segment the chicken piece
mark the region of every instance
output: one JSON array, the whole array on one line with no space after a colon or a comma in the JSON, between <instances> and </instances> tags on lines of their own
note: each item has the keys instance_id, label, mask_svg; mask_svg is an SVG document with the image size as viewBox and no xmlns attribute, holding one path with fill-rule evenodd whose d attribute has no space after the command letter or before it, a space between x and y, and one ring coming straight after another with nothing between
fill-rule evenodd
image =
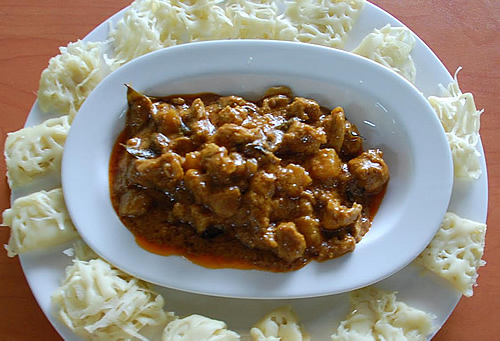
<instances>
[{"instance_id":1,"label":"chicken piece","mask_svg":"<svg viewBox=\"0 0 500 341\"><path fill-rule=\"evenodd\" d=\"M322 244L323 239L320 228L320 224L319 220L310 216L302 216L295 220L295 224L298 231L304 236L306 243L308 247L317 247Z\"/></svg>"},{"instance_id":2,"label":"chicken piece","mask_svg":"<svg viewBox=\"0 0 500 341\"><path fill-rule=\"evenodd\" d=\"M340 153L344 140L346 125L346 120L344 112L342 108L338 107L331 111L330 115L325 116L321 121L321 125L327 135L326 147L335 149L337 153Z\"/></svg>"},{"instance_id":3,"label":"chicken piece","mask_svg":"<svg viewBox=\"0 0 500 341\"><path fill-rule=\"evenodd\" d=\"M199 234L203 234L210 227L216 225L220 222L215 216L205 209L202 205L196 204L191 205L182 203L175 203L172 210L174 217L178 219L181 223L187 224L195 228L196 232Z\"/></svg>"},{"instance_id":4,"label":"chicken piece","mask_svg":"<svg viewBox=\"0 0 500 341\"><path fill-rule=\"evenodd\" d=\"M369 219L368 218L361 215L355 223L352 230L351 231L351 235L355 238L356 242L359 242L362 238L368 231L371 225L371 223Z\"/></svg>"},{"instance_id":5,"label":"chicken piece","mask_svg":"<svg viewBox=\"0 0 500 341\"><path fill-rule=\"evenodd\" d=\"M383 152L378 149L370 149L359 156L349 161L348 166L349 170L352 174L357 186L361 188L370 194L376 194L381 192L388 181L390 176L388 167L383 158Z\"/></svg>"},{"instance_id":6,"label":"chicken piece","mask_svg":"<svg viewBox=\"0 0 500 341\"><path fill-rule=\"evenodd\" d=\"M168 152L169 148L169 138L164 135L161 133L152 133L150 137L150 141L149 149L154 153L157 155L160 155L166 152Z\"/></svg>"},{"instance_id":7,"label":"chicken piece","mask_svg":"<svg viewBox=\"0 0 500 341\"><path fill-rule=\"evenodd\" d=\"M318 247L316 249L318 253L316 259L319 261L325 261L331 259L336 258L354 250L356 246L355 238L348 234L344 234L341 238L332 238L324 242Z\"/></svg>"},{"instance_id":8,"label":"chicken piece","mask_svg":"<svg viewBox=\"0 0 500 341\"><path fill-rule=\"evenodd\" d=\"M262 104L262 108L263 112L269 112L285 108L291 101L290 97L284 94L276 94L271 96L270 96L263 99Z\"/></svg>"},{"instance_id":9,"label":"chicken piece","mask_svg":"<svg viewBox=\"0 0 500 341\"><path fill-rule=\"evenodd\" d=\"M185 104L186 102L186 100L182 97L172 97L170 100L171 103L177 106L181 106Z\"/></svg>"},{"instance_id":10,"label":"chicken piece","mask_svg":"<svg viewBox=\"0 0 500 341\"><path fill-rule=\"evenodd\" d=\"M217 145L213 143L207 143L200 153L202 167L206 170L207 174L216 178L222 177L226 177L235 172L237 167L233 160L228 156L228 151L225 147Z\"/></svg>"},{"instance_id":11,"label":"chicken piece","mask_svg":"<svg viewBox=\"0 0 500 341\"><path fill-rule=\"evenodd\" d=\"M255 192L250 190L245 193L244 198L244 206L249 208L248 211L248 217L251 226L261 229L269 227L269 219L271 212L272 208L271 203L271 198L265 197Z\"/></svg>"},{"instance_id":12,"label":"chicken piece","mask_svg":"<svg viewBox=\"0 0 500 341\"><path fill-rule=\"evenodd\" d=\"M291 198L287 196L278 196L273 198L271 203L272 207L270 218L274 221L293 220L299 213L298 208L298 203L299 203L297 198Z\"/></svg>"},{"instance_id":13,"label":"chicken piece","mask_svg":"<svg viewBox=\"0 0 500 341\"><path fill-rule=\"evenodd\" d=\"M211 185L215 186L219 186L235 184L233 177L237 180L242 176L245 177L242 180L247 178L254 174L258 166L254 159L246 159L240 154L236 152L228 153L228 150L224 147L220 147L212 143L207 143L200 153L201 164L202 170L205 170Z\"/></svg>"},{"instance_id":14,"label":"chicken piece","mask_svg":"<svg viewBox=\"0 0 500 341\"><path fill-rule=\"evenodd\" d=\"M190 138L186 136L180 136L176 138L175 138L170 141L170 146L173 151L181 155L184 155L197 149L197 144Z\"/></svg>"},{"instance_id":15,"label":"chicken piece","mask_svg":"<svg viewBox=\"0 0 500 341\"><path fill-rule=\"evenodd\" d=\"M156 111L154 111L154 119L157 126L157 130L163 134L168 135L177 133L181 133L187 129L184 124L181 118L178 110L173 106L164 102L154 103Z\"/></svg>"},{"instance_id":16,"label":"chicken piece","mask_svg":"<svg viewBox=\"0 0 500 341\"><path fill-rule=\"evenodd\" d=\"M182 202L176 202L173 206L172 211L172 215L180 222L189 224L190 210L190 205Z\"/></svg>"},{"instance_id":17,"label":"chicken piece","mask_svg":"<svg viewBox=\"0 0 500 341\"><path fill-rule=\"evenodd\" d=\"M322 227L327 230L333 230L348 226L356 222L360 216L362 211L362 205L355 203L350 208L341 204L339 200L335 199L336 200L329 200L323 208L322 217Z\"/></svg>"},{"instance_id":18,"label":"chicken piece","mask_svg":"<svg viewBox=\"0 0 500 341\"><path fill-rule=\"evenodd\" d=\"M163 153L161 157L164 162L162 171L165 177L175 183L179 183L184 177L184 173L182 165L183 161L182 157L175 153L171 152Z\"/></svg>"},{"instance_id":19,"label":"chicken piece","mask_svg":"<svg viewBox=\"0 0 500 341\"><path fill-rule=\"evenodd\" d=\"M147 187L154 187L166 190L172 189L184 178L184 171L182 165L182 157L175 153L171 152L167 152L156 158L152 159L139 159L134 162L135 170L134 178L137 184Z\"/></svg>"},{"instance_id":20,"label":"chicken piece","mask_svg":"<svg viewBox=\"0 0 500 341\"><path fill-rule=\"evenodd\" d=\"M245 245L251 248L256 248L266 250L271 250L276 248L277 244L274 237L275 226L271 224L269 218L272 209L270 198L259 194L249 189L242 197L242 206L247 208L243 211L238 212L238 214L243 215L245 219L239 218L249 223L242 226L236 226L236 237Z\"/></svg>"},{"instance_id":21,"label":"chicken piece","mask_svg":"<svg viewBox=\"0 0 500 341\"><path fill-rule=\"evenodd\" d=\"M254 141L260 139L264 137L261 131L252 129L252 130L242 127L232 123L221 125L213 136L213 142L220 146L223 146L229 149L233 148L240 145L245 145Z\"/></svg>"},{"instance_id":22,"label":"chicken piece","mask_svg":"<svg viewBox=\"0 0 500 341\"><path fill-rule=\"evenodd\" d=\"M289 262L295 261L296 260L304 255L306 248L306 243L305 238L302 234L298 232L294 223L292 222L287 222L285 223L280 223L277 228L275 238L278 245L277 248L277 255L281 258Z\"/></svg>"},{"instance_id":23,"label":"chicken piece","mask_svg":"<svg viewBox=\"0 0 500 341\"><path fill-rule=\"evenodd\" d=\"M211 120L216 126L220 127L226 124L230 124L241 125L248 115L248 110L252 109L255 111L259 110L251 106L245 107L238 106L232 107L228 105L221 110L216 113L210 115Z\"/></svg>"},{"instance_id":24,"label":"chicken piece","mask_svg":"<svg viewBox=\"0 0 500 341\"><path fill-rule=\"evenodd\" d=\"M296 120L294 120L290 125L283 137L281 142L278 146L278 153L283 154L292 153L315 154L319 149L321 145L327 142L327 136L322 127L316 128Z\"/></svg>"},{"instance_id":25,"label":"chicken piece","mask_svg":"<svg viewBox=\"0 0 500 341\"><path fill-rule=\"evenodd\" d=\"M269 225L269 219L265 217L260 217L259 222L259 227L254 226L250 228L249 227L237 226L235 235L241 243L245 245L250 248L254 248L262 250L270 250L268 251L276 250L278 244L275 239L275 226Z\"/></svg>"},{"instance_id":26,"label":"chicken piece","mask_svg":"<svg viewBox=\"0 0 500 341\"><path fill-rule=\"evenodd\" d=\"M206 175L201 173L201 171L194 169L187 170L184 178L184 182L187 189L193 193L196 203L202 203L202 204L210 202L211 194L206 179Z\"/></svg>"},{"instance_id":27,"label":"chicken piece","mask_svg":"<svg viewBox=\"0 0 500 341\"><path fill-rule=\"evenodd\" d=\"M229 106L231 107L242 106L250 103L243 98L238 96L230 95L232 96L227 96L219 98L218 102L219 102L222 108Z\"/></svg>"},{"instance_id":28,"label":"chicken piece","mask_svg":"<svg viewBox=\"0 0 500 341\"><path fill-rule=\"evenodd\" d=\"M191 123L189 127L190 127L190 135L191 139L194 143L199 145L204 143L209 140L210 137L214 135L216 128L207 117L206 119L201 119Z\"/></svg>"},{"instance_id":29,"label":"chicken piece","mask_svg":"<svg viewBox=\"0 0 500 341\"><path fill-rule=\"evenodd\" d=\"M324 148L319 151L313 158L309 160L307 168L312 177L317 179L324 180L329 178L333 178L338 177L342 170L342 163L335 149L328 148Z\"/></svg>"},{"instance_id":30,"label":"chicken piece","mask_svg":"<svg viewBox=\"0 0 500 341\"><path fill-rule=\"evenodd\" d=\"M287 97L292 98L293 94L292 90L289 87L285 86L281 85L283 86L274 86L267 89L263 97L269 97L277 95L284 95Z\"/></svg>"},{"instance_id":31,"label":"chicken piece","mask_svg":"<svg viewBox=\"0 0 500 341\"><path fill-rule=\"evenodd\" d=\"M281 159L276 156L273 152L266 144L259 140L255 141L255 142L244 145L242 152L247 158L252 158L257 160L262 165L277 165L280 163Z\"/></svg>"},{"instance_id":32,"label":"chicken piece","mask_svg":"<svg viewBox=\"0 0 500 341\"><path fill-rule=\"evenodd\" d=\"M299 165L294 164L290 164L285 167L280 167L277 173L278 190L282 192L291 197L299 197L305 188L311 184L312 180L308 173L304 168Z\"/></svg>"},{"instance_id":33,"label":"chicken piece","mask_svg":"<svg viewBox=\"0 0 500 341\"><path fill-rule=\"evenodd\" d=\"M194 204L196 205L191 205L191 212L190 216L192 217L193 221L191 225L195 227L197 233L201 234L205 232L210 227L217 224L219 221L216 216L215 216L206 210L203 206Z\"/></svg>"},{"instance_id":34,"label":"chicken piece","mask_svg":"<svg viewBox=\"0 0 500 341\"><path fill-rule=\"evenodd\" d=\"M145 215L153 203L153 199L147 194L143 191L138 189L130 189L123 194L120 198L119 207L118 211L119 211L120 216L135 217Z\"/></svg>"},{"instance_id":35,"label":"chicken piece","mask_svg":"<svg viewBox=\"0 0 500 341\"><path fill-rule=\"evenodd\" d=\"M313 215L314 213L314 209L313 202L306 196L304 196L304 192L303 192L297 203L297 215L300 216L306 216Z\"/></svg>"},{"instance_id":36,"label":"chicken piece","mask_svg":"<svg viewBox=\"0 0 500 341\"><path fill-rule=\"evenodd\" d=\"M181 124L179 128L183 134L188 135L193 142L198 145L203 143L207 141L215 132L216 128L211 122L208 115L203 102L200 98L196 98L188 109L181 112L181 122L185 122L185 126Z\"/></svg>"},{"instance_id":37,"label":"chicken piece","mask_svg":"<svg viewBox=\"0 0 500 341\"><path fill-rule=\"evenodd\" d=\"M240 206L241 202L241 194L240 189L236 186L232 186L216 192L212 192L210 196L211 198L209 203L210 207L215 214L219 216L224 218L228 218L236 214Z\"/></svg>"},{"instance_id":38,"label":"chicken piece","mask_svg":"<svg viewBox=\"0 0 500 341\"><path fill-rule=\"evenodd\" d=\"M318 103L313 100L300 97L296 97L291 104L289 104L287 108L288 114L287 119L294 117L296 117L303 121L307 121L309 120L316 121L322 114L321 109Z\"/></svg>"},{"instance_id":39,"label":"chicken piece","mask_svg":"<svg viewBox=\"0 0 500 341\"><path fill-rule=\"evenodd\" d=\"M293 220L297 217L303 216L310 215L314 214L314 208L310 200L301 193L300 198L294 197L289 197L288 195L282 196L277 196L272 199L271 221L276 221Z\"/></svg>"},{"instance_id":40,"label":"chicken piece","mask_svg":"<svg viewBox=\"0 0 500 341\"><path fill-rule=\"evenodd\" d=\"M183 167L185 171L192 169L201 170L201 159L200 152L196 151L188 153L187 153L184 158Z\"/></svg>"},{"instance_id":41,"label":"chicken piece","mask_svg":"<svg viewBox=\"0 0 500 341\"><path fill-rule=\"evenodd\" d=\"M274 195L276 187L276 181L277 179L275 174L271 173L267 173L261 169L252 177L250 185L250 190L264 197L268 198L272 198Z\"/></svg>"},{"instance_id":42,"label":"chicken piece","mask_svg":"<svg viewBox=\"0 0 500 341\"><path fill-rule=\"evenodd\" d=\"M242 176L241 181L248 183L247 180L253 176L257 171L258 167L258 163L256 159L250 158L246 158L241 154L237 152L232 152L228 155L236 167L236 169L233 174L241 178Z\"/></svg>"},{"instance_id":43,"label":"chicken piece","mask_svg":"<svg viewBox=\"0 0 500 341\"><path fill-rule=\"evenodd\" d=\"M184 122L189 125L194 122L196 122L200 120L208 119L208 115L206 111L205 106L203 102L200 98L196 98L192 103L190 107L186 110L185 110L181 113L181 117Z\"/></svg>"},{"instance_id":44,"label":"chicken piece","mask_svg":"<svg viewBox=\"0 0 500 341\"><path fill-rule=\"evenodd\" d=\"M341 150L341 154L343 157L350 158L355 157L359 155L363 152L363 139L360 134L356 126L346 120L345 125L345 130L343 142Z\"/></svg>"},{"instance_id":45,"label":"chicken piece","mask_svg":"<svg viewBox=\"0 0 500 341\"><path fill-rule=\"evenodd\" d=\"M291 198L287 196L280 196L272 199L271 221L275 221L292 220L298 217L313 214L314 208L309 200L305 198Z\"/></svg>"}]
</instances>

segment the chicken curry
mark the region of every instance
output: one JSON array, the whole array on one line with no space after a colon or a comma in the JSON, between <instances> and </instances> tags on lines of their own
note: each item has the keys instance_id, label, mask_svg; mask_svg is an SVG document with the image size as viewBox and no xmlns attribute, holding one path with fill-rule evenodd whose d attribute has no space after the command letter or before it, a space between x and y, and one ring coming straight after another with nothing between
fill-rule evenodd
<instances>
[{"instance_id":1,"label":"chicken curry","mask_svg":"<svg viewBox=\"0 0 500 341\"><path fill-rule=\"evenodd\" d=\"M164 246L188 258L213 257L221 267L241 264L249 268L280 272L292 271L301 268L311 260L325 261L351 252L369 229L389 181L389 171L380 149L363 150L363 140L354 124L348 121L342 108L326 109L313 100L294 96L288 87L272 87L257 101L249 101L237 96L222 96L209 93L163 97L150 97L140 94L129 87L127 97L129 106L124 129L113 150L110 166L110 186L112 203L123 224L139 239L151 245Z\"/></svg>"}]
</instances>

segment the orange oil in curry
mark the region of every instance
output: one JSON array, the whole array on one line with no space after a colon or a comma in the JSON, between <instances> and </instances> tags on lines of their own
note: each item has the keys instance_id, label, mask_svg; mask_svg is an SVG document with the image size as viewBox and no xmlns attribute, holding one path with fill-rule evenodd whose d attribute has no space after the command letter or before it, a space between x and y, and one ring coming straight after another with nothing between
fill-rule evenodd
<instances>
[{"instance_id":1,"label":"orange oil in curry","mask_svg":"<svg viewBox=\"0 0 500 341\"><path fill-rule=\"evenodd\" d=\"M162 245L149 241L143 237L136 235L135 238L137 244L142 248L151 253L163 256L180 256L187 259L193 263L209 269L218 269L229 268L241 270L257 270L260 268L254 264L227 258L221 256L204 254L198 255L187 254L185 250L181 248L164 244Z\"/></svg>"}]
</instances>

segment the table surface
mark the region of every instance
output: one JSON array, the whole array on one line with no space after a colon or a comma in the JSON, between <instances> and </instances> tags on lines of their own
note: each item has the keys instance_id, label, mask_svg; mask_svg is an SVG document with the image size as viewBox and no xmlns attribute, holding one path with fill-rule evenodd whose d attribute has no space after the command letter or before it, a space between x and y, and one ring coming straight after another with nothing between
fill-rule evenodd
<instances>
[{"instance_id":1,"label":"table surface","mask_svg":"<svg viewBox=\"0 0 500 341\"><path fill-rule=\"evenodd\" d=\"M489 188L488 228L485 255L487 265L480 270L479 285L475 290L473 298L462 298L454 312L433 340L491 340L498 339L500 328L498 308L500 303L500 232L495 225L500 220L499 213L494 210L500 200L500 169L497 158L500 151L500 144L494 143L495 133L500 127L499 99L500 95L500 13L500 0L404 0L400 1L374 0L372 2L398 18L423 39L452 73L461 65L460 82L462 90L474 93L477 107L485 109L482 119L481 134L488 166ZM95 0L77 1L47 0L43 1L27 0L2 0L0 4L0 147L2 151L6 133L21 129L35 99L40 74L50 58L58 53L58 47L83 37L105 19L130 3L125 0ZM60 338L39 308L26 282L18 258L7 258L6 252L0 252L0 340L59 340ZM0 181L0 211L4 210L10 206L8 185L5 179ZM9 236L9 228L0 228L0 244L6 244ZM3 158L0 162L0 174L5 174L5 164Z\"/></svg>"}]
</instances>

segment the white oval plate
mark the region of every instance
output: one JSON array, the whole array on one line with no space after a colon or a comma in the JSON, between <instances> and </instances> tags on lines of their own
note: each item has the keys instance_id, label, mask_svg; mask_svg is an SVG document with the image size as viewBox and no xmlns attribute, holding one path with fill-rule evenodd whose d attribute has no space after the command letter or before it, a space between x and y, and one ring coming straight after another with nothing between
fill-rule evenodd
<instances>
[{"instance_id":1,"label":"white oval plate","mask_svg":"<svg viewBox=\"0 0 500 341\"><path fill-rule=\"evenodd\" d=\"M298 317L313 340L328 340L340 321L344 319L349 310L348 293L314 298L287 300L256 300L232 299L193 294L156 286L156 290L166 298L165 309L176 312L180 316L196 313L225 321L229 327L242 335L242 340L250 340L249 333L250 327L272 309L289 304L297 313ZM414 307L430 313L436 316L433 322L437 332L453 311L461 296L449 283L417 266L412 263L388 278L375 285L386 290L399 292L398 299ZM82 340L56 319L52 312L50 298L64 277L66 266L71 265L72 258L65 255L62 251L71 246L71 242L60 247L19 255L26 278L39 305L49 320L64 340L73 341ZM487 171L482 144L477 147L481 155L480 160L483 173L478 181L470 182L455 181L453 189L449 209L463 217L481 222L486 222L488 199ZM447 84L453 80L446 68L422 40L415 36L417 40L412 55L417 67L417 77L415 85L425 97L440 94L438 84ZM374 28L381 28L388 23L394 26L403 26L402 23L383 10L370 3L366 3L350 34L345 49L350 50L357 46L363 37L372 32ZM124 9L100 25L85 38L86 41L106 41L110 23L116 23L123 15ZM47 118L35 103L26 122L26 126L38 124ZM56 181L45 184L45 188L49 189L60 184ZM13 190L12 197L26 194Z\"/></svg>"},{"instance_id":2,"label":"white oval plate","mask_svg":"<svg viewBox=\"0 0 500 341\"><path fill-rule=\"evenodd\" d=\"M301 43L255 40L229 40L187 44L160 50L141 57L123 66L102 81L84 103L73 123L65 145L62 166L62 182L67 208L83 240L102 257L124 271L146 281L167 287L196 293L239 298L289 298L308 297L339 293L363 287L385 278L407 265L422 251L436 233L449 202L453 181L452 159L448 143L441 124L430 105L414 86L395 73L377 63L344 51ZM371 228L352 253L327 262L312 262L296 272L276 273L266 271L227 269L210 269L194 264L180 256L162 256L148 252L137 245L134 237L121 222L112 206L109 188L109 160L115 142L124 125L124 113L127 107L126 88L123 84L130 84L139 92L155 96L208 92L224 95L236 94L249 98L258 98L272 85L288 85L295 95L312 98L328 108L343 106L348 119L357 125L368 146L382 149L392 175L386 193ZM435 194L429 198L428 193L434 190Z\"/></svg>"}]
</instances>

